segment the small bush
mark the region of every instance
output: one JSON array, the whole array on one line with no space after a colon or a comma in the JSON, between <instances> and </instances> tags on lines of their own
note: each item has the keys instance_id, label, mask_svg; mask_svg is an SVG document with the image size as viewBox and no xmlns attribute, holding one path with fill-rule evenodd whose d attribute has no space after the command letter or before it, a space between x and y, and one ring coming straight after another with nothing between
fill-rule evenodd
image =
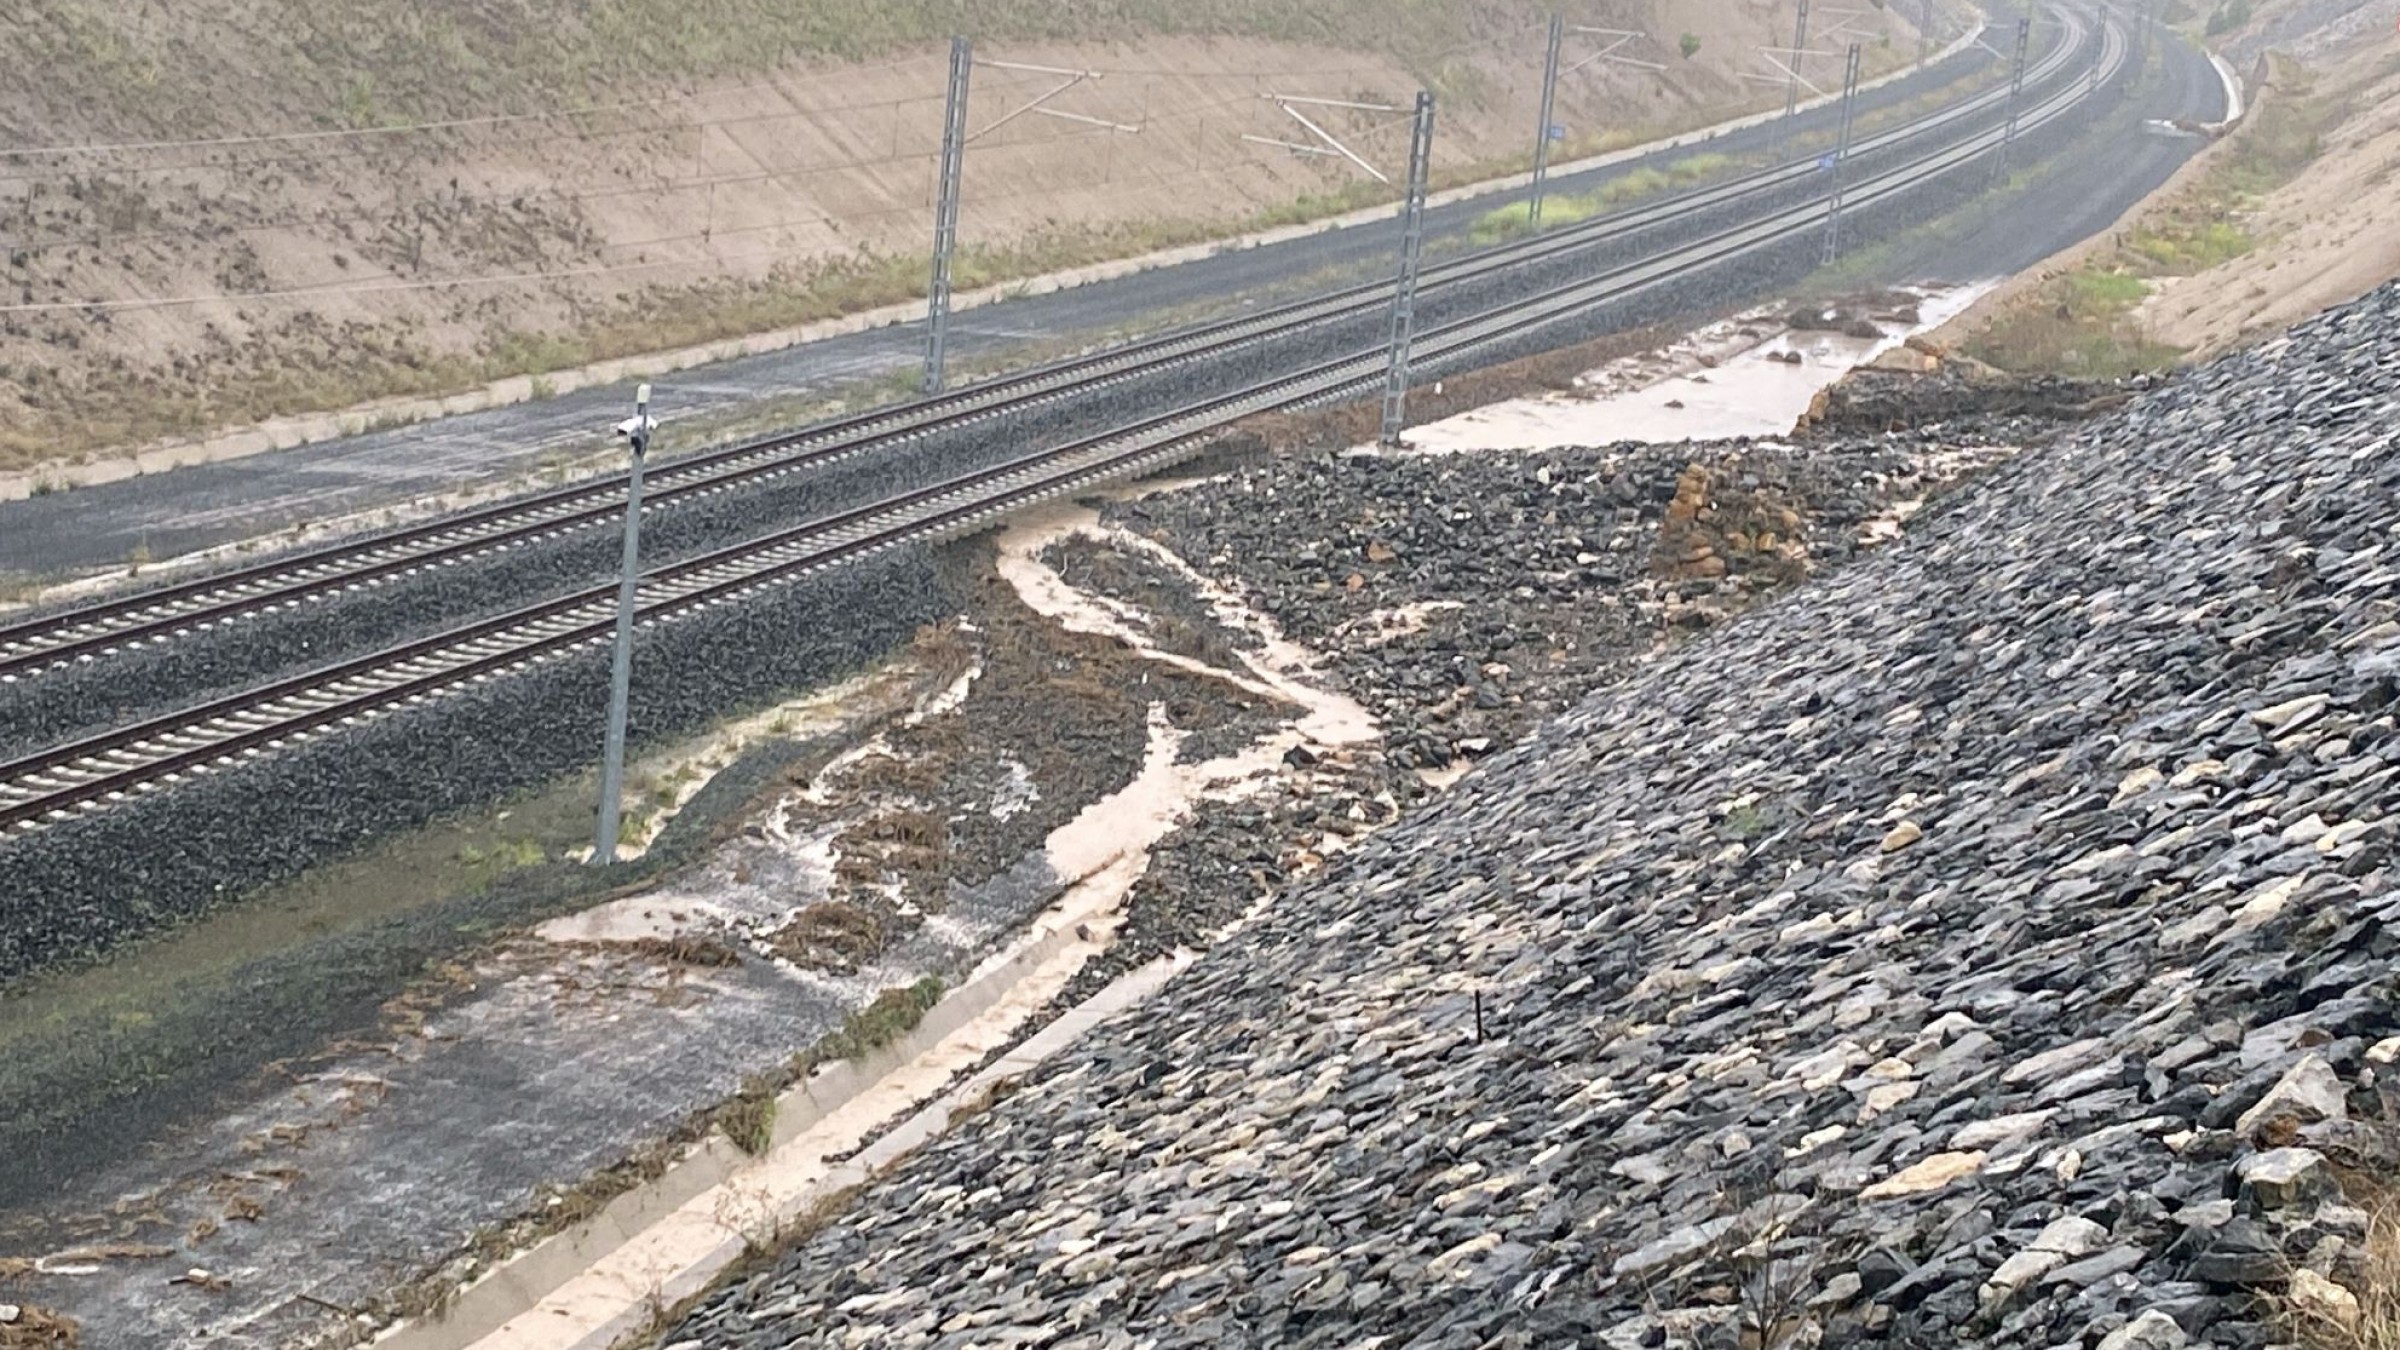
<instances>
[{"instance_id":1,"label":"small bush","mask_svg":"<svg viewBox=\"0 0 2400 1350\"><path fill-rule=\"evenodd\" d=\"M718 1110L717 1124L728 1139L745 1153L755 1157L765 1154L772 1144L777 1102L774 1082L765 1075L755 1074L745 1077L735 1097Z\"/></svg>"},{"instance_id":2,"label":"small bush","mask_svg":"<svg viewBox=\"0 0 2400 1350\"><path fill-rule=\"evenodd\" d=\"M1694 58L1702 48L1702 40L1695 34L1688 32L1681 35L1678 45L1682 56L1687 60Z\"/></svg>"}]
</instances>

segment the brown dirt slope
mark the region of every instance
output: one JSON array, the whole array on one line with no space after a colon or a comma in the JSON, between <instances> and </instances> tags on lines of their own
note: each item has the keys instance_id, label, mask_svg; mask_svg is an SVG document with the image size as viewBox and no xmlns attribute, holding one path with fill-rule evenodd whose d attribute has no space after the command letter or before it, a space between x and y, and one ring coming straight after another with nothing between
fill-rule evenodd
<instances>
[{"instance_id":1,"label":"brown dirt slope","mask_svg":"<svg viewBox=\"0 0 2400 1350\"><path fill-rule=\"evenodd\" d=\"M2140 311L2141 321L2157 339L2204 356L2351 299L2400 274L2400 243L2387 227L2400 211L2400 39L2393 26L2400 9L2388 0L2340 4L2304 1L2267 8L2226 46L2240 67L2253 52L2275 51L2281 86L2271 93L2303 110L2315 129L2311 158L2287 181L2247 197L2240 220L2250 242L2246 252L2196 275L2164 283Z\"/></svg>"},{"instance_id":2,"label":"brown dirt slope","mask_svg":"<svg viewBox=\"0 0 2400 1350\"><path fill-rule=\"evenodd\" d=\"M1054 105L1077 116L1142 129L1127 135L1070 119L1022 116L977 140L967 181L968 283L1130 253L1371 201L1379 190L1341 160L1299 158L1241 137L1306 135L1259 95L1273 91L1400 105L1422 83L1445 94L1444 174L1487 172L1525 154L1537 92L1542 2L1528 0L882 0L21 0L0 32L0 274L0 468L193 432L780 327L906 297L920 290L946 61L943 33L970 31L988 58L1104 72ZM1764 96L1756 45L1788 40L1789 0L1569 0L1571 19L1646 34L1627 51L1669 65L1665 75L1599 62L1568 81L1563 112L1581 151L1727 116ZM979 129L1057 82L1036 72L979 71L973 125ZM1914 55L1913 5L1877 6L1856 22L1885 69ZM1327 124L1387 166L1403 154L1404 118L1336 110Z\"/></svg>"}]
</instances>

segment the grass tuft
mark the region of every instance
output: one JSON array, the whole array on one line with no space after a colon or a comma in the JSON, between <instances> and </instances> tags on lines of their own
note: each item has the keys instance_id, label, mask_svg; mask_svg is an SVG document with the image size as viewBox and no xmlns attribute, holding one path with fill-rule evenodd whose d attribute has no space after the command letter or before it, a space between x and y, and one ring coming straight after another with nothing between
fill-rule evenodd
<instances>
[{"instance_id":1,"label":"grass tuft","mask_svg":"<svg viewBox=\"0 0 2400 1350\"><path fill-rule=\"evenodd\" d=\"M1551 198L1544 203L1543 222L1545 228L1571 225L1648 198L1693 187L1750 165L1751 161L1711 152L1684 157L1663 168L1645 166L1631 171L1589 193ZM1493 245L1517 238L1531 232L1531 203L1520 200L1485 213L1474 225L1471 236L1478 245Z\"/></svg>"}]
</instances>

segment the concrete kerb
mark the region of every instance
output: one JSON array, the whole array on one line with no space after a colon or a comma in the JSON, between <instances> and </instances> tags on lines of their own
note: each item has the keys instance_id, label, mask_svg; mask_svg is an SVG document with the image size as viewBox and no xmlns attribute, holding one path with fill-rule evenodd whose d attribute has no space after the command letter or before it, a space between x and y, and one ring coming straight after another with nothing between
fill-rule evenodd
<instances>
[{"instance_id":1,"label":"concrete kerb","mask_svg":"<svg viewBox=\"0 0 2400 1350\"><path fill-rule=\"evenodd\" d=\"M2244 83L2229 61L2220 53L2210 52L2209 59L2224 85L2227 97L2227 113L2224 124L2230 125L2242 121L2245 110Z\"/></svg>"},{"instance_id":2,"label":"concrete kerb","mask_svg":"<svg viewBox=\"0 0 2400 1350\"><path fill-rule=\"evenodd\" d=\"M824 1065L777 1099L771 1148L755 1159L713 1134L655 1180L614 1199L598 1215L509 1259L462 1290L440 1318L400 1324L374 1342L381 1350L610 1350L649 1330L661 1312L701 1294L749 1251L900 1160L946 1129L953 1112L1000 1082L1026 1074L1110 1015L1147 997L1191 958L1166 958L1134 972L1027 1038L963 1084L920 1093L893 1082L902 1069L941 1058L981 1059L976 1048L951 1044L991 1015L1030 979L1072 959L1068 975L1098 948L1053 907L1034 932L986 961L968 981L945 995L911 1031L866 1056ZM814 1174L805 1184L778 1190L766 1175L780 1170ZM846 1162L819 1165L813 1160L854 1147L872 1140Z\"/></svg>"},{"instance_id":3,"label":"concrete kerb","mask_svg":"<svg viewBox=\"0 0 2400 1350\"><path fill-rule=\"evenodd\" d=\"M282 417L206 437L165 440L93 462L0 473L0 501L25 499L37 490L95 486L193 465L297 448L374 431L526 403L598 386L668 375L715 363L924 319L926 302L910 301L809 324L666 351L619 358L543 374L510 377L447 396L384 400L331 412ZM954 298L953 312L972 310L1010 298L1053 293L1236 251L1396 218L1401 207L1395 202L1316 221L1165 250L982 288ZM1570 177L1664 151L1684 148L1780 119L1781 110L1770 110L1551 168L1552 179ZM1428 203L1436 207L1530 187L1529 171L1437 192ZM1981 21L1927 63L1949 60L1979 41L1987 29ZM1860 85L1862 90L1877 88L1916 73L1913 63ZM1838 94L1802 100L1798 109L1808 111L1838 102Z\"/></svg>"}]
</instances>

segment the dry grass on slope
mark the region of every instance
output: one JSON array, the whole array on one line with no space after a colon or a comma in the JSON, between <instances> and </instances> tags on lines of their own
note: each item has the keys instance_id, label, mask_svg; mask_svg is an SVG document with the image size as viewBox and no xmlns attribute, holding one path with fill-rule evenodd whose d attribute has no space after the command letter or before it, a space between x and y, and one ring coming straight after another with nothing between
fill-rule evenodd
<instances>
[{"instance_id":1,"label":"dry grass on slope","mask_svg":"<svg viewBox=\"0 0 2400 1350\"><path fill-rule=\"evenodd\" d=\"M812 58L870 59L968 30L992 41L1120 41L1164 35L1251 37L1383 52L1433 67L1497 23L1524 23L1538 11L1532 0L873 0L412 0L195 0L170 6L95 0L19 0L0 36L0 59L34 78L0 96L0 128L170 130L178 134L252 130L268 108L300 113L303 124L357 126L434 116L538 109L554 97L634 98L679 84L761 74Z\"/></svg>"}]
</instances>

